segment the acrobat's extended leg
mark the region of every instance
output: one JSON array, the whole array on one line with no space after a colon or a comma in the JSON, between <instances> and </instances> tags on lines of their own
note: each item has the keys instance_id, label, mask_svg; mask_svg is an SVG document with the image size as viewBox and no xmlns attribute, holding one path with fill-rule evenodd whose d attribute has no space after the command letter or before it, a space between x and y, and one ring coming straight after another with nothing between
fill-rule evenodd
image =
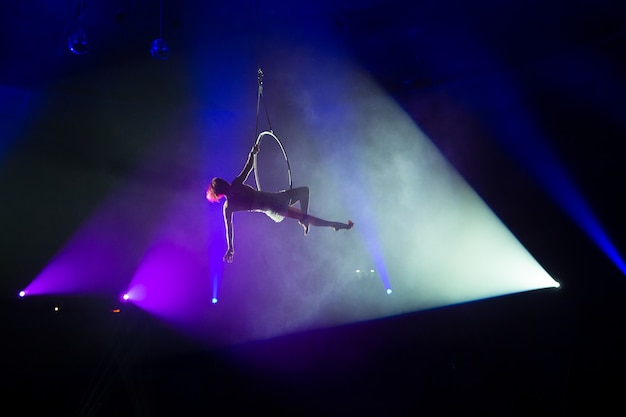
<instances>
[{"instance_id":1,"label":"acrobat's extended leg","mask_svg":"<svg viewBox=\"0 0 626 417\"><path fill-rule=\"evenodd\" d=\"M310 192L309 188L305 186L299 187L287 191L291 201L291 204L295 204L296 202L300 202L300 207L301 211L304 215L308 214L308 208L309 204Z\"/></svg>"},{"instance_id":2,"label":"acrobat's extended leg","mask_svg":"<svg viewBox=\"0 0 626 417\"><path fill-rule=\"evenodd\" d=\"M293 217L299 219L299 224L303 227L305 236L308 235L309 227L309 223L308 208L309 204L310 192L309 188L305 186L302 187L298 187L290 190L289 189L288 194L290 198L290 204L292 205L296 203L296 202L300 202L300 211L298 212L297 209L290 206L288 210L292 210L292 215L297 215L294 213L299 212L298 213L298 217Z\"/></svg>"},{"instance_id":3,"label":"acrobat's extended leg","mask_svg":"<svg viewBox=\"0 0 626 417\"><path fill-rule=\"evenodd\" d=\"M354 223L350 220L346 223L337 222L325 220L317 217L305 214L301 211L293 207L289 207L285 215L287 217L299 220L299 223L305 228L304 234L307 235L308 234L309 224L318 227L332 227L335 231L343 229L348 230L353 227Z\"/></svg>"}]
</instances>

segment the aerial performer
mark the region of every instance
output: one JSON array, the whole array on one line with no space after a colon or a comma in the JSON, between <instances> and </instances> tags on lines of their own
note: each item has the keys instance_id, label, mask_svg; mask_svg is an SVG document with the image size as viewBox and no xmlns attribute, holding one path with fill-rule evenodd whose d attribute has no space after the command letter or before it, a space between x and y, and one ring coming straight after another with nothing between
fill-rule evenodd
<instances>
[{"instance_id":1,"label":"aerial performer","mask_svg":"<svg viewBox=\"0 0 626 417\"><path fill-rule=\"evenodd\" d=\"M280 222L285 218L295 219L303 227L305 236L309 233L309 226L330 227L336 231L344 229L348 230L352 228L354 224L350 219L345 223L325 220L308 214L309 198L309 188L305 186L277 192L267 192L256 189L244 183L253 169L256 154L260 151L259 141L258 140L249 153L245 166L239 175L230 182L218 177L213 178L206 192L206 199L211 202L218 202L224 197L223 215L226 232L226 237L228 249L223 258L225 262L232 263L234 252L233 213L238 211L263 212L276 222ZM295 207L295 203L299 203L299 208Z\"/></svg>"}]
</instances>

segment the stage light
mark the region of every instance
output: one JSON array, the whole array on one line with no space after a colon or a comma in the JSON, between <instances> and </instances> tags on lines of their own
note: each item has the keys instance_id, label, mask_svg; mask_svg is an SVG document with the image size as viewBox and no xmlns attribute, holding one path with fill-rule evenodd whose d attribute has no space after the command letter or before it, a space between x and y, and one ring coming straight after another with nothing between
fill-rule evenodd
<instances>
[{"instance_id":1,"label":"stage light","mask_svg":"<svg viewBox=\"0 0 626 417\"><path fill-rule=\"evenodd\" d=\"M60 309L58 305L57 307L56 304L53 309L55 313L56 312L59 312Z\"/></svg>"},{"instance_id":2,"label":"stage light","mask_svg":"<svg viewBox=\"0 0 626 417\"><path fill-rule=\"evenodd\" d=\"M361 272L360 269L356 269L355 271L356 273L360 273Z\"/></svg>"},{"instance_id":3,"label":"stage light","mask_svg":"<svg viewBox=\"0 0 626 417\"><path fill-rule=\"evenodd\" d=\"M168 45L166 41L161 38L157 38L152 42L150 52L153 58L160 60L167 60L170 56L171 53Z\"/></svg>"},{"instance_id":4,"label":"stage light","mask_svg":"<svg viewBox=\"0 0 626 417\"><path fill-rule=\"evenodd\" d=\"M392 292L392 291L389 287L386 291L387 294L391 294Z\"/></svg>"},{"instance_id":5,"label":"stage light","mask_svg":"<svg viewBox=\"0 0 626 417\"><path fill-rule=\"evenodd\" d=\"M85 54L89 51L90 47L87 37L83 29L79 28L75 33L68 38L68 47L71 52L77 55L81 55Z\"/></svg>"},{"instance_id":6,"label":"stage light","mask_svg":"<svg viewBox=\"0 0 626 417\"><path fill-rule=\"evenodd\" d=\"M374 269L370 269L370 273L374 273L376 271Z\"/></svg>"},{"instance_id":7,"label":"stage light","mask_svg":"<svg viewBox=\"0 0 626 417\"><path fill-rule=\"evenodd\" d=\"M160 2L160 10L159 33L159 37L152 42L151 45L150 52L153 58L160 60L167 60L170 56L171 52L167 43L162 36L162 0Z\"/></svg>"},{"instance_id":8,"label":"stage light","mask_svg":"<svg viewBox=\"0 0 626 417\"><path fill-rule=\"evenodd\" d=\"M212 281L212 298L211 300L212 304L216 304L218 301L218 291L220 279L220 274L215 273L213 278Z\"/></svg>"},{"instance_id":9,"label":"stage light","mask_svg":"<svg viewBox=\"0 0 626 417\"><path fill-rule=\"evenodd\" d=\"M85 1L79 1L77 5L76 12L76 17L78 21L78 28L76 32L68 37L68 47L71 52L78 55L82 55L87 53L90 49L90 45L87 38L82 26L82 20L83 12L85 5Z\"/></svg>"},{"instance_id":10,"label":"stage light","mask_svg":"<svg viewBox=\"0 0 626 417\"><path fill-rule=\"evenodd\" d=\"M26 294L27 293L23 290L22 290L18 293L19 297L24 297Z\"/></svg>"},{"instance_id":11,"label":"stage light","mask_svg":"<svg viewBox=\"0 0 626 417\"><path fill-rule=\"evenodd\" d=\"M124 301L128 301L130 299L130 295L128 293L124 293L126 294L123 294L122 298Z\"/></svg>"}]
</instances>

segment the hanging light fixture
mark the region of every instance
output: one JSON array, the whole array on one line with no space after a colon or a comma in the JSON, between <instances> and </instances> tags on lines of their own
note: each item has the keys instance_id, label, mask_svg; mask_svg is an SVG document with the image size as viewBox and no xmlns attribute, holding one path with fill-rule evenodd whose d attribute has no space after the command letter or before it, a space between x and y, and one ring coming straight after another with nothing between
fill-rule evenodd
<instances>
[{"instance_id":1,"label":"hanging light fixture","mask_svg":"<svg viewBox=\"0 0 626 417\"><path fill-rule=\"evenodd\" d=\"M162 28L163 2L164 1L160 0L160 19L159 24L160 28L159 33L159 37L152 42L151 45L150 52L153 58L160 60L167 60L170 56L171 52L167 43L162 36Z\"/></svg>"},{"instance_id":2,"label":"hanging light fixture","mask_svg":"<svg viewBox=\"0 0 626 417\"><path fill-rule=\"evenodd\" d=\"M90 49L90 45L87 38L82 26L82 21L83 13L85 6L85 0L79 0L77 5L76 12L76 16L78 23L78 28L76 32L68 37L68 47L71 52L78 55L82 55L87 53Z\"/></svg>"}]
</instances>

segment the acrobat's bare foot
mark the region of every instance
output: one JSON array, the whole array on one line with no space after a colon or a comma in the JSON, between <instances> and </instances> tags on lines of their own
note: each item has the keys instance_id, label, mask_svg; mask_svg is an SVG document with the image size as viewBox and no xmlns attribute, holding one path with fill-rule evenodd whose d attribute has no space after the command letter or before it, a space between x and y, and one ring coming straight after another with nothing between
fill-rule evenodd
<instances>
[{"instance_id":1,"label":"acrobat's bare foot","mask_svg":"<svg viewBox=\"0 0 626 417\"><path fill-rule=\"evenodd\" d=\"M342 229L349 230L354 226L354 224L351 220L347 220L349 221L345 224L341 224L338 226L334 227L334 230L337 231Z\"/></svg>"},{"instance_id":2,"label":"acrobat's bare foot","mask_svg":"<svg viewBox=\"0 0 626 417\"><path fill-rule=\"evenodd\" d=\"M306 215L305 217L304 215L303 219L299 220L299 222L298 223L303 227L304 231L304 235L307 236L309 231L309 221Z\"/></svg>"}]
</instances>

